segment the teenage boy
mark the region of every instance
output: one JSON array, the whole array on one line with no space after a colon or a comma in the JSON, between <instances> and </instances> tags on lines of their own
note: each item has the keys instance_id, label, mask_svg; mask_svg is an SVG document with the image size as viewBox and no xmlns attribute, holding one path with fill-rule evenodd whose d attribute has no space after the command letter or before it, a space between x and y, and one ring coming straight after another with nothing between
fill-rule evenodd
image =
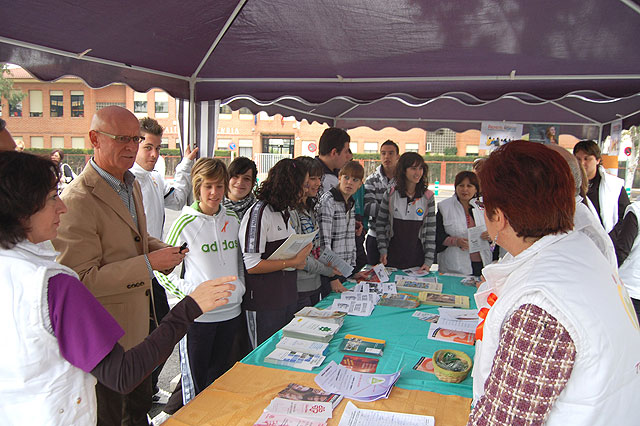
<instances>
[{"instance_id":1,"label":"teenage boy","mask_svg":"<svg viewBox=\"0 0 640 426\"><path fill-rule=\"evenodd\" d=\"M325 130L321 136L319 142L319 155L315 158L321 165L323 169L323 175L321 188L319 193L321 194L338 185L338 171L348 162L352 160L353 156L349 147L350 137L347 132L342 129L332 127Z\"/></svg>"},{"instance_id":2,"label":"teenage boy","mask_svg":"<svg viewBox=\"0 0 640 426\"><path fill-rule=\"evenodd\" d=\"M601 152L596 142L589 140L584 140L579 142L574 146L573 153L585 170L589 183L587 194L588 199L591 201L599 219L607 233L615 240L615 235L614 228L618 222L622 222L626 208L630 203L629 199L626 193L623 180L606 172L601 163Z\"/></svg>"},{"instance_id":3,"label":"teenage boy","mask_svg":"<svg viewBox=\"0 0 640 426\"><path fill-rule=\"evenodd\" d=\"M357 161L350 161L340 170L338 178L338 186L331 189L323 194L320 198L318 206L318 220L320 228L320 247L330 249L354 268L356 264L356 247L355 243L356 229L356 222L353 196L360 187L364 176L364 168ZM321 290L324 298L330 289L341 293L346 290L338 278L323 279L324 286Z\"/></svg>"},{"instance_id":4,"label":"teenage boy","mask_svg":"<svg viewBox=\"0 0 640 426\"><path fill-rule=\"evenodd\" d=\"M392 185L396 166L399 158L399 148L397 144L391 140L387 140L381 145L380 152L381 165L367 178L364 184L364 214L369 217L368 224L368 230L366 240L367 263L373 265L379 263L380 255L377 247L377 243L375 227L375 221L380 204L385 191Z\"/></svg>"}]
</instances>

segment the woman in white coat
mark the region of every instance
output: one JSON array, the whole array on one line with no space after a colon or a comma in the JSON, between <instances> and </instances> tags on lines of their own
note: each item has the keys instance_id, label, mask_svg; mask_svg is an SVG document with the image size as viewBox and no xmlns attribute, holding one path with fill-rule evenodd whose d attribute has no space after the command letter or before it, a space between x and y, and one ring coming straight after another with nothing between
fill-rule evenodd
<instances>
[{"instance_id":1,"label":"woman in white coat","mask_svg":"<svg viewBox=\"0 0 640 426\"><path fill-rule=\"evenodd\" d=\"M492 259L492 254L489 243L490 239L486 230L483 212L476 208L473 199L479 194L479 183L476 174L470 171L464 171L457 174L455 180L455 195L439 203L436 218L436 247L439 272L480 276L483 267L491 263ZM476 238L472 242L472 246L479 245L481 249L469 252L469 235Z\"/></svg>"}]
</instances>

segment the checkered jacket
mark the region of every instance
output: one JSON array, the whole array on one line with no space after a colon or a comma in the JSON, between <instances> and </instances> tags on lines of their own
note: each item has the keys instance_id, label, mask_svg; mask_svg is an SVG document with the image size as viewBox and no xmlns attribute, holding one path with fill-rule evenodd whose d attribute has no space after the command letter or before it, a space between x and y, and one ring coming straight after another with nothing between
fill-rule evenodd
<instances>
[{"instance_id":1,"label":"checkered jacket","mask_svg":"<svg viewBox=\"0 0 640 426\"><path fill-rule=\"evenodd\" d=\"M375 222L382 199L385 192L393 183L395 179L387 177L383 174L381 164L366 180L364 184L364 215L368 217L369 234L375 237Z\"/></svg>"},{"instance_id":2,"label":"checkered jacket","mask_svg":"<svg viewBox=\"0 0 640 426\"><path fill-rule=\"evenodd\" d=\"M328 247L354 268L356 261L355 230L355 213L353 196L346 201L344 199L338 188L333 188L320 196L317 208L317 216L320 228L319 232L320 236L320 248Z\"/></svg>"}]
</instances>

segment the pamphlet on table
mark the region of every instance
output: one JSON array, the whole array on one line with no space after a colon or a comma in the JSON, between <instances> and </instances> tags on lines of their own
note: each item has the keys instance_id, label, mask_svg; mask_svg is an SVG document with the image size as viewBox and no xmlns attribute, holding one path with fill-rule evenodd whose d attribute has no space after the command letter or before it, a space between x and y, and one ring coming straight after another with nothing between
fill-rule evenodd
<instances>
[{"instance_id":1,"label":"pamphlet on table","mask_svg":"<svg viewBox=\"0 0 640 426\"><path fill-rule=\"evenodd\" d=\"M350 334L345 335L338 349L344 352L348 352L378 356L382 356L386 341L384 340Z\"/></svg>"},{"instance_id":2,"label":"pamphlet on table","mask_svg":"<svg viewBox=\"0 0 640 426\"><path fill-rule=\"evenodd\" d=\"M284 349L277 348L264 358L264 362L279 365L310 371L314 368L319 367L324 361L326 356L308 354L291 351Z\"/></svg>"},{"instance_id":3,"label":"pamphlet on table","mask_svg":"<svg viewBox=\"0 0 640 426\"><path fill-rule=\"evenodd\" d=\"M411 267L413 268L408 268L403 270L403 272L407 275L411 277L423 277L429 275L430 272L428 270L426 271L422 271L421 272L420 267Z\"/></svg>"},{"instance_id":4,"label":"pamphlet on table","mask_svg":"<svg viewBox=\"0 0 640 426\"><path fill-rule=\"evenodd\" d=\"M438 326L437 324L431 323L428 333L428 338L430 339L448 342L470 345L474 345L475 341L475 334L458 331L444 329Z\"/></svg>"},{"instance_id":5,"label":"pamphlet on table","mask_svg":"<svg viewBox=\"0 0 640 426\"><path fill-rule=\"evenodd\" d=\"M478 311L477 309L467 309L445 308L440 307L439 310L440 317L437 322L438 327L450 330L470 333L474 333L479 322Z\"/></svg>"},{"instance_id":6,"label":"pamphlet on table","mask_svg":"<svg viewBox=\"0 0 640 426\"><path fill-rule=\"evenodd\" d=\"M280 341L276 344L276 348L283 349L294 352L299 352L314 355L325 355L328 349L329 343L326 343L283 336Z\"/></svg>"},{"instance_id":7,"label":"pamphlet on table","mask_svg":"<svg viewBox=\"0 0 640 426\"><path fill-rule=\"evenodd\" d=\"M342 395L325 392L322 390L294 383L290 383L287 387L278 393L279 398L298 401L311 401L330 402L334 410L343 398Z\"/></svg>"},{"instance_id":8,"label":"pamphlet on table","mask_svg":"<svg viewBox=\"0 0 640 426\"><path fill-rule=\"evenodd\" d=\"M429 313L427 312L417 311L412 314L412 316L424 321L432 323L436 323L439 319L439 314Z\"/></svg>"},{"instance_id":9,"label":"pamphlet on table","mask_svg":"<svg viewBox=\"0 0 640 426\"><path fill-rule=\"evenodd\" d=\"M339 364L353 371L367 373L375 373L379 362L379 359L372 358L360 356L350 355L345 355Z\"/></svg>"},{"instance_id":10,"label":"pamphlet on table","mask_svg":"<svg viewBox=\"0 0 640 426\"><path fill-rule=\"evenodd\" d=\"M370 316L374 309L376 305L368 301L361 301L342 299L335 299L330 309L335 311L339 311L347 313L348 315L363 316Z\"/></svg>"},{"instance_id":11,"label":"pamphlet on table","mask_svg":"<svg viewBox=\"0 0 640 426\"><path fill-rule=\"evenodd\" d=\"M405 291L425 291L437 293L442 293L443 286L442 283L437 282L437 277L418 277L396 276L396 285L397 289Z\"/></svg>"},{"instance_id":12,"label":"pamphlet on table","mask_svg":"<svg viewBox=\"0 0 640 426\"><path fill-rule=\"evenodd\" d=\"M304 419L284 414L277 414L271 413L264 411L260 417L254 424L254 426L326 426L326 422L317 421Z\"/></svg>"},{"instance_id":13,"label":"pamphlet on table","mask_svg":"<svg viewBox=\"0 0 640 426\"><path fill-rule=\"evenodd\" d=\"M295 317L292 321L285 326L282 330L285 337L290 337L326 343L330 341L341 326L338 324L326 322L310 318L302 317Z\"/></svg>"},{"instance_id":14,"label":"pamphlet on table","mask_svg":"<svg viewBox=\"0 0 640 426\"><path fill-rule=\"evenodd\" d=\"M371 282L363 281L358 283L353 287L352 291L357 292L383 294L396 294L397 292L396 284L387 282L383 283Z\"/></svg>"},{"instance_id":15,"label":"pamphlet on table","mask_svg":"<svg viewBox=\"0 0 640 426\"><path fill-rule=\"evenodd\" d=\"M468 309L469 307L469 297L459 295L445 294L423 291L418 293L418 297L421 303L425 304L430 305L461 308Z\"/></svg>"},{"instance_id":16,"label":"pamphlet on table","mask_svg":"<svg viewBox=\"0 0 640 426\"><path fill-rule=\"evenodd\" d=\"M381 299L378 303L379 306L385 306L401 308L408 309L415 309L420 306L420 302L414 297L410 295L406 294L384 294Z\"/></svg>"},{"instance_id":17,"label":"pamphlet on table","mask_svg":"<svg viewBox=\"0 0 640 426\"><path fill-rule=\"evenodd\" d=\"M317 374L314 380L324 391L341 394L346 398L367 402L376 400L388 397L393 386L399 378L401 371L392 374L364 373L355 372L343 366L337 364L332 360L322 371Z\"/></svg>"},{"instance_id":18,"label":"pamphlet on table","mask_svg":"<svg viewBox=\"0 0 640 426\"><path fill-rule=\"evenodd\" d=\"M435 426L435 417L429 416L401 413L357 408L353 403L348 402L338 426Z\"/></svg>"},{"instance_id":19,"label":"pamphlet on table","mask_svg":"<svg viewBox=\"0 0 640 426\"><path fill-rule=\"evenodd\" d=\"M342 325L344 321L346 314L345 312L333 311L330 309L326 309L322 310L314 307L303 307L300 311L296 312L295 317L305 317L318 320L324 322L328 322L337 324Z\"/></svg>"}]
</instances>

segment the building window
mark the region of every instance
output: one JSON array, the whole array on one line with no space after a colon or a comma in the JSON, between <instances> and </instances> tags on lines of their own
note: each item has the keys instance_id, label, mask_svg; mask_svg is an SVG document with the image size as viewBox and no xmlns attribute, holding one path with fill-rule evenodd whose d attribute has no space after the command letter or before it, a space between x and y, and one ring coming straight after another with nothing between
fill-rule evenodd
<instances>
[{"instance_id":1,"label":"building window","mask_svg":"<svg viewBox=\"0 0 640 426\"><path fill-rule=\"evenodd\" d=\"M9 117L21 117L22 115L22 100L14 105L9 104Z\"/></svg>"},{"instance_id":2,"label":"building window","mask_svg":"<svg viewBox=\"0 0 640 426\"><path fill-rule=\"evenodd\" d=\"M413 152L418 153L419 151L419 145L416 143L406 143L405 146L405 152Z\"/></svg>"},{"instance_id":3,"label":"building window","mask_svg":"<svg viewBox=\"0 0 640 426\"><path fill-rule=\"evenodd\" d=\"M50 91L50 117L63 117L63 91Z\"/></svg>"},{"instance_id":4,"label":"building window","mask_svg":"<svg viewBox=\"0 0 640 426\"><path fill-rule=\"evenodd\" d=\"M146 93L134 92L134 113L145 114L147 113L147 95Z\"/></svg>"},{"instance_id":5,"label":"building window","mask_svg":"<svg viewBox=\"0 0 640 426\"><path fill-rule=\"evenodd\" d=\"M63 149L64 147L64 137L57 136L53 136L52 138L51 136L51 147L54 149L58 149L56 148Z\"/></svg>"},{"instance_id":6,"label":"building window","mask_svg":"<svg viewBox=\"0 0 640 426\"><path fill-rule=\"evenodd\" d=\"M31 148L44 148L44 138L41 136L31 136L30 140L31 144Z\"/></svg>"},{"instance_id":7,"label":"building window","mask_svg":"<svg viewBox=\"0 0 640 426\"><path fill-rule=\"evenodd\" d=\"M378 143L376 142L365 142L364 145L364 153L377 153L378 151Z\"/></svg>"},{"instance_id":8,"label":"building window","mask_svg":"<svg viewBox=\"0 0 640 426\"><path fill-rule=\"evenodd\" d=\"M232 111L230 107L226 105L221 105L219 110L219 114L218 118L221 120L231 120L232 118Z\"/></svg>"},{"instance_id":9,"label":"building window","mask_svg":"<svg viewBox=\"0 0 640 426\"><path fill-rule=\"evenodd\" d=\"M349 145L350 149L352 153L357 153L358 143L356 142L350 142Z\"/></svg>"},{"instance_id":10,"label":"building window","mask_svg":"<svg viewBox=\"0 0 640 426\"><path fill-rule=\"evenodd\" d=\"M126 104L125 103L115 102L96 102L96 111L98 111L103 108L110 106L119 106L123 108L126 108Z\"/></svg>"},{"instance_id":11,"label":"building window","mask_svg":"<svg viewBox=\"0 0 640 426\"><path fill-rule=\"evenodd\" d=\"M168 94L165 92L154 92L155 100L155 114L156 118L168 118L169 109Z\"/></svg>"},{"instance_id":12,"label":"building window","mask_svg":"<svg viewBox=\"0 0 640 426\"><path fill-rule=\"evenodd\" d=\"M84 91L71 91L71 117L84 117Z\"/></svg>"},{"instance_id":13,"label":"building window","mask_svg":"<svg viewBox=\"0 0 640 426\"><path fill-rule=\"evenodd\" d=\"M229 150L229 144L232 143L232 139L217 139L217 149L220 150Z\"/></svg>"},{"instance_id":14,"label":"building window","mask_svg":"<svg viewBox=\"0 0 640 426\"><path fill-rule=\"evenodd\" d=\"M447 148L456 148L456 133L449 129L440 129L434 132L427 132L427 139L431 145L432 151L436 153L444 154Z\"/></svg>"},{"instance_id":15,"label":"building window","mask_svg":"<svg viewBox=\"0 0 640 426\"><path fill-rule=\"evenodd\" d=\"M38 90L30 90L29 93L30 117L43 117L43 102L42 91Z\"/></svg>"},{"instance_id":16,"label":"building window","mask_svg":"<svg viewBox=\"0 0 640 426\"><path fill-rule=\"evenodd\" d=\"M160 148L164 149L168 149L169 147L169 139L165 137L164 137L162 138L161 139L161 143Z\"/></svg>"},{"instance_id":17,"label":"building window","mask_svg":"<svg viewBox=\"0 0 640 426\"><path fill-rule=\"evenodd\" d=\"M253 114L250 109L246 108L247 107L243 107L239 109L239 119L244 120L253 120L254 117Z\"/></svg>"},{"instance_id":18,"label":"building window","mask_svg":"<svg viewBox=\"0 0 640 426\"><path fill-rule=\"evenodd\" d=\"M85 147L85 138L83 137L73 137L71 138L72 148L75 149L84 149Z\"/></svg>"},{"instance_id":19,"label":"building window","mask_svg":"<svg viewBox=\"0 0 640 426\"><path fill-rule=\"evenodd\" d=\"M252 158L253 154L253 141L250 139L240 139L238 142L239 148L238 152L239 156L250 158Z\"/></svg>"}]
</instances>

